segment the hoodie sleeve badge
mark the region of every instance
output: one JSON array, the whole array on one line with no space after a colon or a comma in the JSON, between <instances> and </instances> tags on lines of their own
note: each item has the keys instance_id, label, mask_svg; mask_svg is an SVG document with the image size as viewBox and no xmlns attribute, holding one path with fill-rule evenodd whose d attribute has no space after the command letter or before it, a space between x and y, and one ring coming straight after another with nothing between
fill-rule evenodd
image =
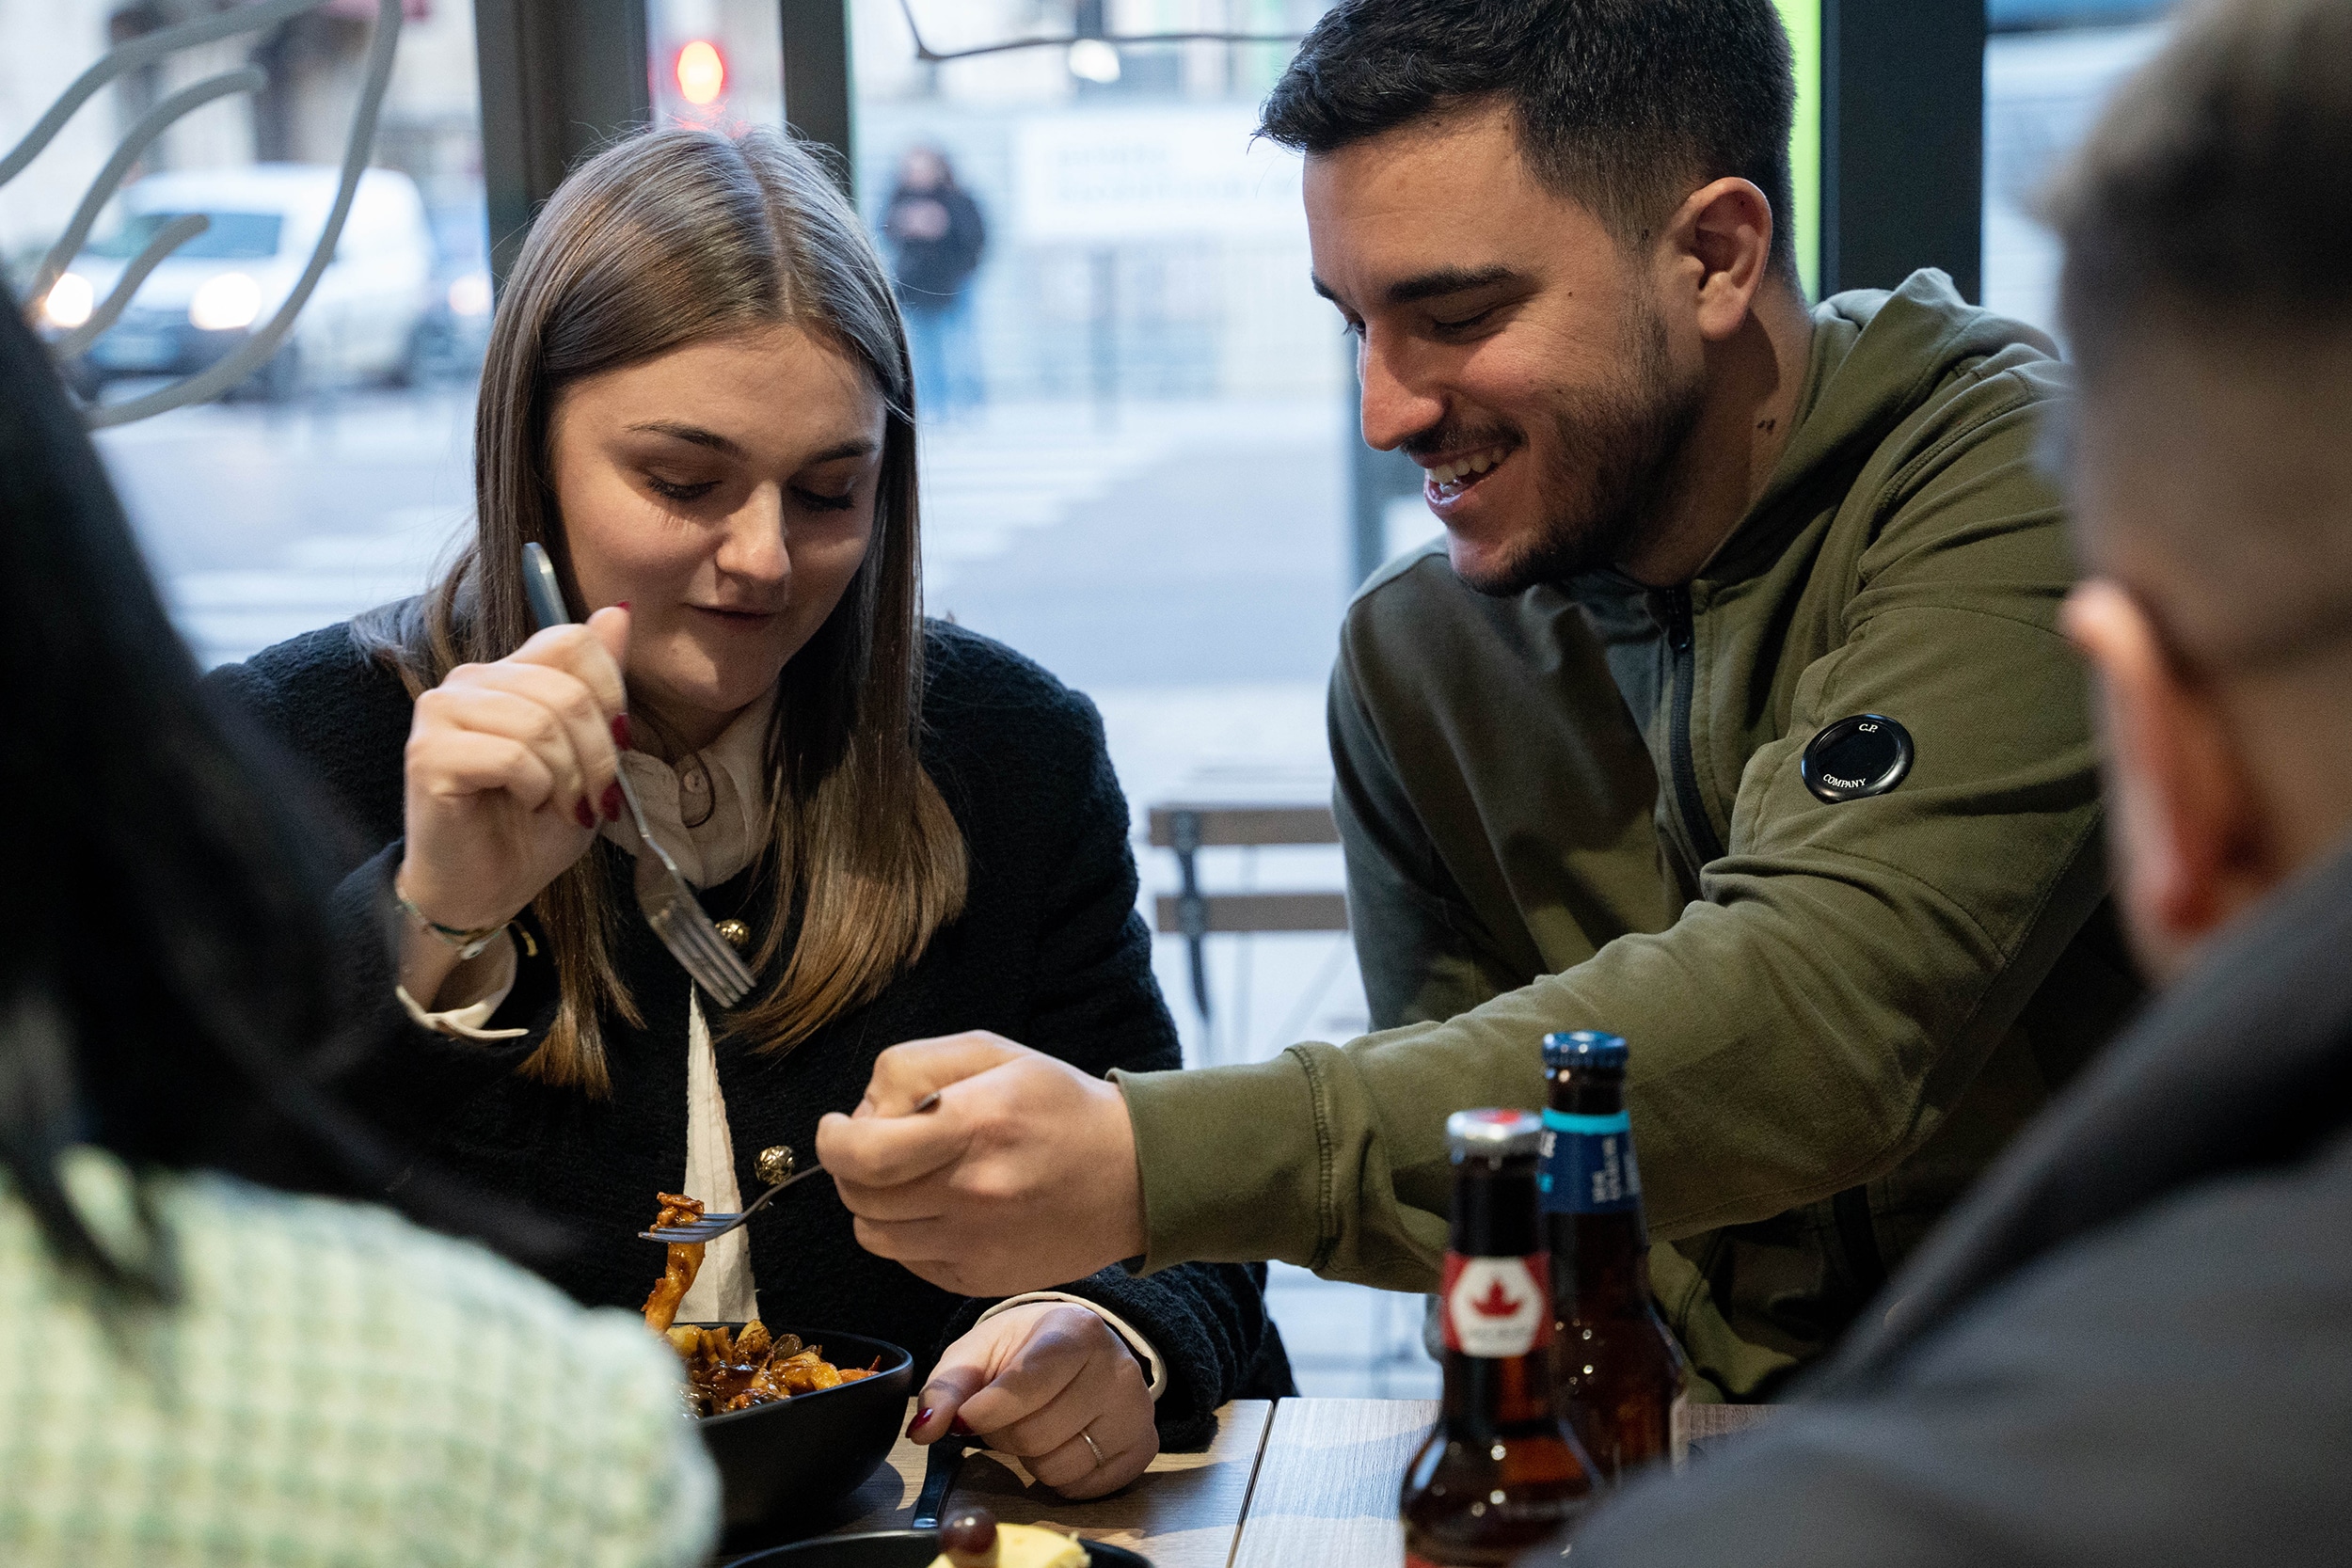
<instances>
[{"instance_id":1,"label":"hoodie sleeve badge","mask_svg":"<svg viewBox=\"0 0 2352 1568\"><path fill-rule=\"evenodd\" d=\"M1884 715L1867 713L1840 719L1821 729L1804 748L1799 768L1807 790L1822 801L1833 803L1885 794L1899 785L1910 769L1914 757L1914 741L1902 724Z\"/></svg>"}]
</instances>

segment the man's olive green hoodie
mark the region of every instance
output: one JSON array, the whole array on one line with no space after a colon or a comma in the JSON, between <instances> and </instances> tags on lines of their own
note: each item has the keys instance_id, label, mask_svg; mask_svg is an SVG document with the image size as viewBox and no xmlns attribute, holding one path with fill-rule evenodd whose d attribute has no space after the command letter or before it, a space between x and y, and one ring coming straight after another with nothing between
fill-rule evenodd
<instances>
[{"instance_id":1,"label":"man's olive green hoodie","mask_svg":"<svg viewBox=\"0 0 2352 1568\"><path fill-rule=\"evenodd\" d=\"M1120 1076L1137 1141L1149 1236L1146 1263L1276 1259L1388 1289L1431 1289L1447 1235L1446 1114L1467 1106L1542 1104L1539 1037L1552 1029L1605 1028L1631 1040L1630 1105L1661 1298L1711 1390L1756 1398L1826 1346L1945 1207L2131 1009L2138 990L2106 912L2098 787L2082 670L2055 626L2072 574L2056 496L2034 464L2037 412L2063 390L2048 342L2030 329L1964 305L1939 273L1919 273L1895 292L1839 294L1820 306L1794 429L1760 498L1692 583L1662 592L1599 571L1502 599L1478 596L1431 550L1392 562L1352 605L1332 690L1332 736L1353 920L1378 1032L1342 1047L1308 1042L1259 1066ZM1884 794L1825 803L1800 777L1804 745L1833 721L1866 713L1895 718L1915 743L1910 773Z\"/></svg>"}]
</instances>

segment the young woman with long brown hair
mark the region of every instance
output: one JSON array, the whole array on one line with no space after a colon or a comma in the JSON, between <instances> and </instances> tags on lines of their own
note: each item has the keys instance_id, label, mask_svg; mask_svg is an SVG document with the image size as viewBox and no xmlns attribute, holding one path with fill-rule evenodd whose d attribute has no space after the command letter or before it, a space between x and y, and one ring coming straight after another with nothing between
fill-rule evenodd
<instances>
[{"instance_id":1,"label":"young woman with long brown hair","mask_svg":"<svg viewBox=\"0 0 2352 1568\"><path fill-rule=\"evenodd\" d=\"M1151 975L1122 803L1091 705L1001 645L921 617L911 372L889 281L854 214L816 162L784 138L667 130L623 141L579 168L539 216L504 290L485 368L476 428L477 532L452 570L427 594L279 645L218 677L325 774L373 854L343 885L393 932L393 966L376 993L414 1020L396 1052L344 1072L448 1169L572 1224L580 1244L547 1272L581 1301L635 1306L661 1269L660 1249L635 1239L661 1189L736 1208L764 1147L814 1150L818 1117L858 1103L875 1056L893 1041L980 1027L1018 1036L1095 1072L1176 1066L1174 1032ZM915 1434L943 1435L951 1411L1065 1493L1092 1496L1131 1480L1160 1445L1198 1440L1224 1399L1287 1390L1288 1370L1251 1271L1201 1265L1137 1278L1117 1270L1012 1304L967 1303L862 1251L830 1183L810 1181L710 1251L681 1316L848 1329L895 1339L938 1366ZM731 1012L701 996L638 916L615 779L627 768L655 829L758 977ZM526 542L550 550L579 625L533 632L519 571Z\"/></svg>"}]
</instances>

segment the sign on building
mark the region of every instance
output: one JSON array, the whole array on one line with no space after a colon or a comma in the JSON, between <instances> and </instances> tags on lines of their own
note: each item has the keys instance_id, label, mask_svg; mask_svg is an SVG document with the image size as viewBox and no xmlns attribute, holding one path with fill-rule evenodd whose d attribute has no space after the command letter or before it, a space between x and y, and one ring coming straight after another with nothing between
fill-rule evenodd
<instances>
[{"instance_id":1,"label":"sign on building","mask_svg":"<svg viewBox=\"0 0 2352 1568\"><path fill-rule=\"evenodd\" d=\"M1298 156L1253 136L1257 118L1249 107L1220 107L1198 110L1168 109L1066 112L1025 120L1016 130L1013 166L1017 228L1031 241L1108 242L1204 235L1305 240Z\"/></svg>"}]
</instances>

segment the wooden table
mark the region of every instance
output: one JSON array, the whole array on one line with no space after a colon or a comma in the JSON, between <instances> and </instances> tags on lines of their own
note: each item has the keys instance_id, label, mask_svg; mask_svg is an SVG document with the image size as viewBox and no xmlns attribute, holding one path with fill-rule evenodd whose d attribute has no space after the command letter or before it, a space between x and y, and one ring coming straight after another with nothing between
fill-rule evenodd
<instances>
[{"instance_id":1,"label":"wooden table","mask_svg":"<svg viewBox=\"0 0 2352 1568\"><path fill-rule=\"evenodd\" d=\"M1135 1550L1161 1568L1228 1568L1276 1402L1243 1400L1219 1410L1217 1435L1205 1452L1158 1454L1143 1477L1108 1497L1081 1502L1066 1500L1032 1482L1017 1462L980 1450L968 1454L950 1497L950 1506L984 1505L1003 1522L1049 1525ZM929 1450L900 1436L886 1465L862 1487L851 1503L862 1512L836 1533L906 1528L918 1495Z\"/></svg>"},{"instance_id":2,"label":"wooden table","mask_svg":"<svg viewBox=\"0 0 2352 1568\"><path fill-rule=\"evenodd\" d=\"M1381 1568L1403 1563L1402 1533L1394 1513L1405 1465L1437 1419L1436 1402L1295 1399L1276 1402L1236 1402L1219 1410L1219 1434L1204 1453L1160 1455L1138 1481L1112 1497L1087 1502L1069 1502L1032 1483L1016 1462L977 1450L968 1457L950 1501L983 1505L1008 1522L1051 1525L1134 1549L1160 1568L1293 1568L1326 1563ZM906 1527L923 1477L927 1450L900 1438L885 1465L854 1497L856 1516L837 1533ZM1764 1406L1691 1406L1692 1440L1708 1443L1764 1419Z\"/></svg>"},{"instance_id":3,"label":"wooden table","mask_svg":"<svg viewBox=\"0 0 2352 1568\"><path fill-rule=\"evenodd\" d=\"M1437 1402L1297 1399L1276 1403L1229 1568L1263 1568L1327 1563L1402 1568L1403 1535L1396 1513L1403 1472L1438 1418ZM1691 1436L1701 1443L1728 1435L1764 1419L1766 1406L1692 1405L1689 1411Z\"/></svg>"}]
</instances>

